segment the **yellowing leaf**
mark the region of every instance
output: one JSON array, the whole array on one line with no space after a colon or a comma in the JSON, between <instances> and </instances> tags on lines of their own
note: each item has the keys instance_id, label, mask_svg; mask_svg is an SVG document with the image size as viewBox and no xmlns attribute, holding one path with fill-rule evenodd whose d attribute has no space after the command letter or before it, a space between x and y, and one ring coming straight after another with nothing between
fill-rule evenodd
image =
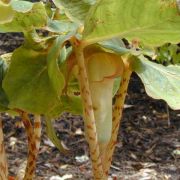
<instances>
[{"instance_id":1,"label":"yellowing leaf","mask_svg":"<svg viewBox=\"0 0 180 180\"><path fill-rule=\"evenodd\" d=\"M4 14L0 16L0 32L20 32L33 30L35 28L39 28L45 26L47 22L47 16L45 8L43 4L44 3L38 2L40 3L32 3L24 1L12 1L12 3L8 5L2 7L1 3L0 6L0 12L3 12ZM2 21L1 19L2 17Z\"/></svg>"},{"instance_id":2,"label":"yellowing leaf","mask_svg":"<svg viewBox=\"0 0 180 180\"><path fill-rule=\"evenodd\" d=\"M79 23L79 24L83 24L84 22L84 20L92 4L93 4L97 1L95 0L69 0L71 1L63 0L53 0L54 4L59 8L62 10L64 10L66 15L73 21Z\"/></svg>"},{"instance_id":3,"label":"yellowing leaf","mask_svg":"<svg viewBox=\"0 0 180 180\"><path fill-rule=\"evenodd\" d=\"M4 3L0 1L0 14L1 12L0 17L0 24L6 23L11 21L12 20L15 13L11 6L8 4L4 4Z\"/></svg>"}]
</instances>

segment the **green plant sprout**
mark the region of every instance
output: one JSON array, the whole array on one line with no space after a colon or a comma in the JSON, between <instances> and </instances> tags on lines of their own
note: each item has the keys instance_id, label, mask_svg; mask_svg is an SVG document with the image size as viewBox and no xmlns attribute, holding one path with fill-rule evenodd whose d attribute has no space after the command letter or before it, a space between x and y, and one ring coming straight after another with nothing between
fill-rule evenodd
<instances>
[{"instance_id":1,"label":"green plant sprout","mask_svg":"<svg viewBox=\"0 0 180 180\"><path fill-rule=\"evenodd\" d=\"M117 141L117 137L125 99L129 82L132 72L136 72L139 76L144 84L147 94L156 99L164 99L172 109L180 109L180 68L179 63L175 63L165 66L148 60L157 53L157 47L163 47L164 44L169 43L174 45L180 42L180 16L177 4L175 0L164 1L160 0L118 0L74 0L70 1L64 0L52 0L55 6L51 7L49 3L45 3L39 2L33 3L21 0L14 0L8 1L0 0L0 33L13 32L22 32L24 36L24 43L18 48L12 52L0 56L0 111L20 115L26 131L28 142L28 157L25 172L20 178L20 171L14 179L32 180L34 176L36 161L40 144L41 128L41 115L45 116L47 135L60 151L67 153L69 150L64 147L56 136L55 131L52 125L53 119L59 116L62 112L67 111L76 114L83 115L84 119L85 133L86 139L89 145L89 149L92 165L92 169L95 180L108 180L108 176L113 154ZM0 124L0 177L4 180L8 179L7 163L3 141L3 136L2 127ZM125 39L129 42L131 48L127 48L122 40ZM34 114L34 119L33 124L29 118L29 114ZM179 62L179 58L174 52L175 62ZM177 51L172 48L170 52ZM113 105L113 98L116 100ZM80 91L80 96L76 94Z\"/></svg>"}]
</instances>

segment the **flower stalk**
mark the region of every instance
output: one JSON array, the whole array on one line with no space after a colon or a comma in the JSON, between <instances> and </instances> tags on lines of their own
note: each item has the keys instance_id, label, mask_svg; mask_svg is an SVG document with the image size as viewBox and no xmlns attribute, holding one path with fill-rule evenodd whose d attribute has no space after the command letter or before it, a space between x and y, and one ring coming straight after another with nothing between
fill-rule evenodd
<instances>
[{"instance_id":1,"label":"flower stalk","mask_svg":"<svg viewBox=\"0 0 180 180\"><path fill-rule=\"evenodd\" d=\"M98 137L98 141L100 150L101 158L102 162L106 161L105 160L106 156L105 155L108 144L111 138L112 128L112 108L113 90L114 82L115 78L121 76L123 71L124 65L123 67L123 62L120 56L110 53L106 52L101 49L97 49L90 47L92 48L88 51L96 50L91 53L87 53L86 62L87 69L88 73L88 77L90 88L92 99L93 108L95 117L96 127Z\"/></svg>"},{"instance_id":2,"label":"flower stalk","mask_svg":"<svg viewBox=\"0 0 180 180\"><path fill-rule=\"evenodd\" d=\"M84 59L83 48L81 45L81 43L76 40L73 39L71 43L72 43L73 47L74 47L75 53L76 58L79 69L78 78L80 86L81 94L84 110L84 120L85 128L86 138L89 144L91 160L92 160L92 165L93 169L94 179L98 180L104 180L108 179L106 178L103 170L102 165L101 157L99 147L97 134L95 121L94 112L93 108L91 95L88 78Z\"/></svg>"}]
</instances>

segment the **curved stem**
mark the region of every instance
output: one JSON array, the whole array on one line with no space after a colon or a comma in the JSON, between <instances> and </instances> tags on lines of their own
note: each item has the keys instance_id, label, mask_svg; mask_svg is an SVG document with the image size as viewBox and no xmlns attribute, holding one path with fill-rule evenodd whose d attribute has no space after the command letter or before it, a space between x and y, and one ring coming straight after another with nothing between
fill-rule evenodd
<instances>
[{"instance_id":1,"label":"curved stem","mask_svg":"<svg viewBox=\"0 0 180 180\"><path fill-rule=\"evenodd\" d=\"M0 118L0 179L5 180L9 179L8 178L8 168L6 156L4 145L3 134L2 126L2 122Z\"/></svg>"},{"instance_id":2,"label":"curved stem","mask_svg":"<svg viewBox=\"0 0 180 180\"><path fill-rule=\"evenodd\" d=\"M94 176L95 179L105 180L106 179L105 175L103 171L101 159L98 142L96 128L94 114L91 96L87 74L84 60L83 49L80 43L75 40L72 42L75 51L77 63L79 68L79 81L80 87L84 110L84 115L85 119L84 120L86 136L88 143L89 143L90 153L92 164Z\"/></svg>"},{"instance_id":3,"label":"curved stem","mask_svg":"<svg viewBox=\"0 0 180 180\"><path fill-rule=\"evenodd\" d=\"M112 160L112 158L116 143L117 143L117 139L118 133L119 128L122 116L123 108L125 100L126 94L127 94L127 90L130 78L132 71L128 68L130 67L125 67L125 70L123 74L120 86L118 91L116 95L114 108L113 111L113 116L112 123L113 123L111 140L110 141L108 145L107 150L105 154L106 158L104 158L105 160L104 167L103 167L106 173L107 176Z\"/></svg>"}]
</instances>

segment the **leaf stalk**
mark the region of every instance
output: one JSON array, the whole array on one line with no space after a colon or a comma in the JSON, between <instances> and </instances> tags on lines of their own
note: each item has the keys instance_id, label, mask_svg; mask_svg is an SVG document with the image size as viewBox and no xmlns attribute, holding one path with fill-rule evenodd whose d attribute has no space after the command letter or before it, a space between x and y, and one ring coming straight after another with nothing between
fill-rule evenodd
<instances>
[{"instance_id":1,"label":"leaf stalk","mask_svg":"<svg viewBox=\"0 0 180 180\"><path fill-rule=\"evenodd\" d=\"M130 77L132 73L131 69L129 68L129 64L126 62L124 62L125 66L124 71L119 89L118 90L115 98L115 102L113 110L112 127L112 135L106 151L104 161L106 161L102 164L104 164L104 167L103 168L106 174L107 176L111 165L112 159L112 158L117 141L117 139L119 128L121 122L123 109L124 104L127 92L129 82L130 78Z\"/></svg>"},{"instance_id":2,"label":"leaf stalk","mask_svg":"<svg viewBox=\"0 0 180 180\"><path fill-rule=\"evenodd\" d=\"M28 142L28 155L27 164L24 177L23 180L32 180L34 176L36 165L36 161L38 153L38 151L40 144L41 126L40 120L40 116L35 116L34 128L29 118L27 113L23 111L18 110L19 114L21 115L22 121L24 125L26 131Z\"/></svg>"}]
</instances>

